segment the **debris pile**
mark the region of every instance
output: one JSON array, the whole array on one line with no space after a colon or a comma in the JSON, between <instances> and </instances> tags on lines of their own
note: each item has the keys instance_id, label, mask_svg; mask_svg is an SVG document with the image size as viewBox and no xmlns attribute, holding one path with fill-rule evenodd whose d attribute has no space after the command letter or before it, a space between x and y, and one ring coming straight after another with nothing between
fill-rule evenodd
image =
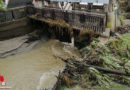
<instances>
[{"instance_id":1,"label":"debris pile","mask_svg":"<svg viewBox=\"0 0 130 90\"><path fill-rule=\"evenodd\" d=\"M121 34L130 33L130 26L123 26L125 27L120 27L118 28L118 32Z\"/></svg>"},{"instance_id":2,"label":"debris pile","mask_svg":"<svg viewBox=\"0 0 130 90\"><path fill-rule=\"evenodd\" d=\"M83 60L76 60L73 56L72 58L64 59L61 57L57 57L59 58L66 62L66 68L63 73L60 74L59 79L62 83L60 84L64 85L63 84L67 86L68 87L72 87L76 85L80 85L83 88L90 88L93 86L100 85L100 86L104 85L107 87L109 87L111 83L109 82L115 82L123 84L130 86L130 47L130 34L128 33L129 34L125 34L119 37L110 39L110 40L105 46L99 45L98 41L93 41L90 46L86 47L83 51L85 52L85 56Z\"/></svg>"}]
</instances>

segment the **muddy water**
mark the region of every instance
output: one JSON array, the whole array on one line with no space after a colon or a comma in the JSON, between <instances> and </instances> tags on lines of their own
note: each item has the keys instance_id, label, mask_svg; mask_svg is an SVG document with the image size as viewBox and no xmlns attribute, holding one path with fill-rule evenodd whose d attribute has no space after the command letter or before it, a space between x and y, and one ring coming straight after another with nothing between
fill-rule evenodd
<instances>
[{"instance_id":1,"label":"muddy water","mask_svg":"<svg viewBox=\"0 0 130 90\"><path fill-rule=\"evenodd\" d=\"M8 87L13 87L10 89L4 89L7 90L37 90L38 85L39 87L40 78L42 77L43 73L50 72L54 71L52 72L58 73L58 71L63 69L65 65L65 63L58 59L54 57L54 55L59 56L66 58L70 56L74 56L78 57L79 55L78 51L71 47L56 40L50 40L47 42L41 43L37 45L34 49L27 52L26 52L12 56L10 56L6 58L1 58L0 61L0 74L4 75L5 79L5 83L6 82ZM4 90L3 88L2 90Z\"/></svg>"}]
</instances>

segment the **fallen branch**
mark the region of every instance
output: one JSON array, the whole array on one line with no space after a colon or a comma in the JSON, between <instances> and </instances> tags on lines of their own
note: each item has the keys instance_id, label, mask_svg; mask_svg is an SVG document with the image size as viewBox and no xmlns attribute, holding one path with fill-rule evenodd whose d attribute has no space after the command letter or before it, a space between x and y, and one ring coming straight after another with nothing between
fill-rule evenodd
<instances>
[{"instance_id":1,"label":"fallen branch","mask_svg":"<svg viewBox=\"0 0 130 90\"><path fill-rule=\"evenodd\" d=\"M56 57L60 59L66 63L68 64L72 64L78 68L83 67L91 67L96 69L105 73L115 74L120 75L130 76L128 73L117 70L106 69L106 68L101 67L92 65L84 64L83 62L74 60L70 58L68 59L67 60L62 58L63 57L55 56ZM70 59L70 60L69 61L69 59Z\"/></svg>"},{"instance_id":2,"label":"fallen branch","mask_svg":"<svg viewBox=\"0 0 130 90\"><path fill-rule=\"evenodd\" d=\"M128 73L117 70L113 70L100 67L91 65L86 65L86 66L94 68L105 73L117 74L118 75L123 75L130 76L126 74Z\"/></svg>"}]
</instances>

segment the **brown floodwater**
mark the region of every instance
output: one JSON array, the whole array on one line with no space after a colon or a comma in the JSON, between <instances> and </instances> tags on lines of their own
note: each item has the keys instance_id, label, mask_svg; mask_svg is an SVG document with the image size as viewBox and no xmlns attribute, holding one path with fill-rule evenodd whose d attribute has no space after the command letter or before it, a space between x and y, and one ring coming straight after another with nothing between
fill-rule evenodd
<instances>
[{"instance_id":1,"label":"brown floodwater","mask_svg":"<svg viewBox=\"0 0 130 90\"><path fill-rule=\"evenodd\" d=\"M13 87L10 89L4 89L7 90L38 90L38 85L39 87L40 80L43 74L43 73L50 72L57 73L64 68L65 64L64 62L59 59L54 57L55 56L60 56L64 58L71 57L69 56L74 56L78 58L80 55L78 51L74 48L66 44L62 43L57 40L50 40L48 41L43 43L39 43L36 47L29 51L22 53L11 56L9 56L5 58L0 58L0 75L1 73L4 77L8 87ZM49 75L48 73L47 75ZM2 90L4 90L3 88Z\"/></svg>"}]
</instances>

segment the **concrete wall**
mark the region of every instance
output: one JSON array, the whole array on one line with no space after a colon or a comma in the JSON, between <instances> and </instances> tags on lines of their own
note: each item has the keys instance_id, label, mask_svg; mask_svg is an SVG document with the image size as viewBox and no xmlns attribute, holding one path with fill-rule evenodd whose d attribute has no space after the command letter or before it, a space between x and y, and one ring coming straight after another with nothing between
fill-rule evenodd
<instances>
[{"instance_id":1,"label":"concrete wall","mask_svg":"<svg viewBox=\"0 0 130 90\"><path fill-rule=\"evenodd\" d=\"M59 18L64 20L69 24L75 29L91 29L95 31L96 32L102 33L105 29L106 23L106 15L104 14L94 13L90 12L76 11L64 11L59 9L49 8L45 7L40 9L32 7L33 6L27 6L29 7L24 7L12 9L10 9L6 11L0 11L0 39L4 39L6 38L13 37L21 35L28 33L32 31L31 25L29 25L29 21L26 17L26 19L22 19L24 18L28 15L33 15L37 13L39 13L41 16L41 18L50 19L54 19Z\"/></svg>"},{"instance_id":2,"label":"concrete wall","mask_svg":"<svg viewBox=\"0 0 130 90\"><path fill-rule=\"evenodd\" d=\"M0 40L2 40L12 38L14 37L23 35L29 33L33 31L33 29L30 24L28 19L26 18L21 18L23 19L19 19L9 22L0 23Z\"/></svg>"},{"instance_id":3,"label":"concrete wall","mask_svg":"<svg viewBox=\"0 0 130 90\"><path fill-rule=\"evenodd\" d=\"M28 2L29 3L33 1L31 0L9 0L7 7L9 8L13 8L17 7L26 6Z\"/></svg>"},{"instance_id":4,"label":"concrete wall","mask_svg":"<svg viewBox=\"0 0 130 90\"><path fill-rule=\"evenodd\" d=\"M64 11L59 9L49 8L45 7L40 9L32 7L28 7L28 11L32 10L33 8L36 14L37 13L41 14L42 18L43 18L47 19L45 18L54 19L59 18L64 20L74 28L79 29L91 29L95 31L96 32L98 32L102 33L105 29L106 23L106 14L102 14L89 12L77 11Z\"/></svg>"},{"instance_id":5,"label":"concrete wall","mask_svg":"<svg viewBox=\"0 0 130 90\"><path fill-rule=\"evenodd\" d=\"M0 11L0 40L2 40L18 36L26 34L32 32L33 30L30 24L30 20L26 18L27 14L26 13L26 9L25 7L21 7L21 8L10 9L6 11Z\"/></svg>"},{"instance_id":6,"label":"concrete wall","mask_svg":"<svg viewBox=\"0 0 130 90\"><path fill-rule=\"evenodd\" d=\"M5 11L0 11L0 23L14 20L22 18L26 16L26 7L21 7L19 8L9 9Z\"/></svg>"}]
</instances>

